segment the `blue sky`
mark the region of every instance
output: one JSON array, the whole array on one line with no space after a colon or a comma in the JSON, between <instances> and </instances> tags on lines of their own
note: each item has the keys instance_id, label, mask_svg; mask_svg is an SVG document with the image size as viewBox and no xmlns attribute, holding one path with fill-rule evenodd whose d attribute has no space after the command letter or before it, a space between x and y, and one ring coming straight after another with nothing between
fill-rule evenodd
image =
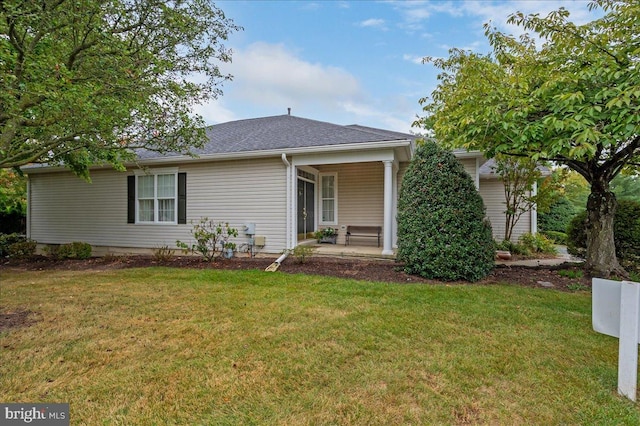
<instances>
[{"instance_id":1,"label":"blue sky","mask_svg":"<svg viewBox=\"0 0 640 426\"><path fill-rule=\"evenodd\" d=\"M455 47L486 53L490 50L484 34L483 24L488 21L507 33L521 34L520 28L506 26L507 17L516 11L545 14L562 6L570 10L573 22L583 23L597 18L596 14L588 12L588 1L285 1L233 1L216 1L217 6L245 30L232 34L225 45L233 50L233 64L223 64L222 71L233 75L234 79L223 86L224 96L194 110L210 124L242 119L286 114L288 106L292 108L292 115L344 125L357 124L406 132L411 131L411 123L421 111L418 100L435 90L437 72L431 65L420 63L423 56L446 57L449 48Z\"/></svg>"}]
</instances>

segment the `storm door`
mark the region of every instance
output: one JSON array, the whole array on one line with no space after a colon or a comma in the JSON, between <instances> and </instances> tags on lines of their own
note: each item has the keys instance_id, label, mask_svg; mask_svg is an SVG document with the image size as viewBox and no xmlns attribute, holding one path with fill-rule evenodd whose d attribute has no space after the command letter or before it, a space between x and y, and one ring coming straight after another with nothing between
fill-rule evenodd
<instances>
[{"instance_id":1,"label":"storm door","mask_svg":"<svg viewBox=\"0 0 640 426\"><path fill-rule=\"evenodd\" d=\"M315 182L309 181L305 179L298 178L297 187L297 191L298 195L297 200L297 228L298 238L301 239L309 238L315 230Z\"/></svg>"}]
</instances>

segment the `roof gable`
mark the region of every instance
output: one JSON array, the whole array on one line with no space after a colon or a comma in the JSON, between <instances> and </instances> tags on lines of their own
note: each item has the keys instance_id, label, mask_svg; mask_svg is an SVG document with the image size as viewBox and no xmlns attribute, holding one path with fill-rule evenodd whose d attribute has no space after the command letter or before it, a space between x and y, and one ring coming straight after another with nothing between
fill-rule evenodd
<instances>
[{"instance_id":1,"label":"roof gable","mask_svg":"<svg viewBox=\"0 0 640 426\"><path fill-rule=\"evenodd\" d=\"M350 144L406 140L414 140L417 136L402 133L356 125L345 126L287 115L274 116L233 121L210 126L205 130L209 141L202 149L194 150L196 155L209 155L304 148ZM148 151L138 153L140 159L148 159L167 156Z\"/></svg>"}]
</instances>

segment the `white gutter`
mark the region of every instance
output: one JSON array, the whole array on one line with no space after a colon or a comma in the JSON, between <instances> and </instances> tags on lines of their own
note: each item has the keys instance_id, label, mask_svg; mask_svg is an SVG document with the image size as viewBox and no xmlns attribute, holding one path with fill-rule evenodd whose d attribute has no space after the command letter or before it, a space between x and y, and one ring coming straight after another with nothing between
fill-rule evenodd
<instances>
[{"instance_id":1,"label":"white gutter","mask_svg":"<svg viewBox=\"0 0 640 426\"><path fill-rule=\"evenodd\" d=\"M127 163L126 167L151 166L160 164L179 163L186 162L191 163L227 160L231 160L280 156L282 152L281 148L271 150L259 150L239 152L224 153L204 154L194 157L183 155L167 156L148 159L142 159L135 163ZM353 151L387 148L406 148L411 149L411 141L406 139L404 140L398 140L358 143L353 143L337 145L329 145L294 148L287 148L287 152L291 155L298 154L308 154L334 152ZM56 166L52 167L40 165L35 165L23 166L21 169L26 173L47 173L57 171L63 172L69 170L64 167ZM112 169L110 165L91 167L91 169Z\"/></svg>"},{"instance_id":2,"label":"white gutter","mask_svg":"<svg viewBox=\"0 0 640 426\"><path fill-rule=\"evenodd\" d=\"M292 202L291 185L291 175L290 173L291 165L287 159L286 153L282 153L281 158L286 167L286 229L285 248L288 249L291 247L290 235L291 231L290 232L292 221L292 212L291 206Z\"/></svg>"},{"instance_id":3,"label":"white gutter","mask_svg":"<svg viewBox=\"0 0 640 426\"><path fill-rule=\"evenodd\" d=\"M479 151L452 151L453 155L457 158L481 158L483 157L483 153Z\"/></svg>"}]
</instances>

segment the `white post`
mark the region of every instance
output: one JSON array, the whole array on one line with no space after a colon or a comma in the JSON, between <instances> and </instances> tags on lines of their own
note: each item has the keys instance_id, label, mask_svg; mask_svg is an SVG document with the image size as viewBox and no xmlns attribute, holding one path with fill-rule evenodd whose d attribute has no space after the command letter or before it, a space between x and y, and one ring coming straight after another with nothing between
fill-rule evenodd
<instances>
[{"instance_id":1,"label":"white post","mask_svg":"<svg viewBox=\"0 0 640 426\"><path fill-rule=\"evenodd\" d=\"M537 204L534 204L530 212L530 233L535 234L538 232L537 222L538 218L537 211ZM534 182L533 185L531 193L532 196L536 196L538 191L537 190L537 182Z\"/></svg>"},{"instance_id":2,"label":"white post","mask_svg":"<svg viewBox=\"0 0 640 426\"><path fill-rule=\"evenodd\" d=\"M638 353L638 340L640 313L640 284L632 282L623 281L621 287L620 310L620 327L619 350L618 377L618 393L624 396L636 402Z\"/></svg>"},{"instance_id":3,"label":"white post","mask_svg":"<svg viewBox=\"0 0 640 426\"><path fill-rule=\"evenodd\" d=\"M399 167L398 162L394 161L393 165L392 188L393 186L392 201L392 247L397 249L397 215L398 193L398 175Z\"/></svg>"},{"instance_id":4,"label":"white post","mask_svg":"<svg viewBox=\"0 0 640 426\"><path fill-rule=\"evenodd\" d=\"M286 172L286 195L285 199L286 217L285 224L286 222L285 241L285 249L290 249L292 244L291 243L291 229L292 225L291 208L292 199L291 182L291 165L287 159L286 154L282 152L281 158L285 166Z\"/></svg>"},{"instance_id":5,"label":"white post","mask_svg":"<svg viewBox=\"0 0 640 426\"><path fill-rule=\"evenodd\" d=\"M393 255L392 244L392 231L393 213L392 209L393 205L393 161L389 160L384 160L384 218L383 241L383 248L382 255Z\"/></svg>"}]
</instances>

